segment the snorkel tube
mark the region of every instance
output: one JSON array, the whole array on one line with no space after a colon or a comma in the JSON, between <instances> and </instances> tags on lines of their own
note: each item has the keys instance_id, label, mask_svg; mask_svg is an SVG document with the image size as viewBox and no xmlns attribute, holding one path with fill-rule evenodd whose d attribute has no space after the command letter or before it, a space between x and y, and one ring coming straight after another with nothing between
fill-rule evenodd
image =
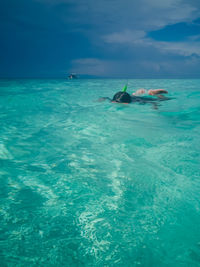
<instances>
[{"instance_id":1,"label":"snorkel tube","mask_svg":"<svg viewBox=\"0 0 200 267\"><path fill-rule=\"evenodd\" d=\"M127 84L123 87L122 92L126 92L128 85Z\"/></svg>"}]
</instances>

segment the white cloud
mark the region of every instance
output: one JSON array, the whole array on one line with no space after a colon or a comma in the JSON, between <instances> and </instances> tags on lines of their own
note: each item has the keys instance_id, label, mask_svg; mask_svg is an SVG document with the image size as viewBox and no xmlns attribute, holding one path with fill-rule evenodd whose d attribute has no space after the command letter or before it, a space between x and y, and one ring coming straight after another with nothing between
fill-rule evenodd
<instances>
[{"instance_id":1,"label":"white cloud","mask_svg":"<svg viewBox=\"0 0 200 267\"><path fill-rule=\"evenodd\" d=\"M104 38L105 42L112 43L132 43L136 42L141 39L145 37L146 33L143 31L136 30L136 31L125 30L125 31L117 33L114 33L103 36L103 40Z\"/></svg>"},{"instance_id":2,"label":"white cloud","mask_svg":"<svg viewBox=\"0 0 200 267\"><path fill-rule=\"evenodd\" d=\"M45 4L53 4L55 6L62 4L66 4L66 8L62 5L62 12L59 16L70 26L68 31L81 32L87 35L90 40L96 42L97 38L100 43L102 39L108 43L122 43L120 44L135 42L140 42L148 32L160 29L168 25L183 22L191 22L200 16L200 1L194 0L138 0L102 0L100 1L88 0L35 0Z\"/></svg>"},{"instance_id":3,"label":"white cloud","mask_svg":"<svg viewBox=\"0 0 200 267\"><path fill-rule=\"evenodd\" d=\"M169 42L157 41L150 38L145 37L145 32L141 31L133 31L127 30L123 32L113 33L109 35L103 36L104 41L108 43L111 43L120 45L129 45L132 49L133 50L137 50L139 45L140 49L142 49L148 47L154 47L160 51L162 53L172 53L178 55L186 56L190 56L194 54L200 56L200 43L199 39L200 35L193 36L188 38L189 39L183 42Z\"/></svg>"},{"instance_id":4,"label":"white cloud","mask_svg":"<svg viewBox=\"0 0 200 267\"><path fill-rule=\"evenodd\" d=\"M200 56L200 42L155 42L151 44L153 44L161 50L161 51L173 53L187 57L193 55L195 55Z\"/></svg>"},{"instance_id":5,"label":"white cloud","mask_svg":"<svg viewBox=\"0 0 200 267\"><path fill-rule=\"evenodd\" d=\"M198 3L193 0L188 1L180 0L150 0L135 0L137 1L129 0L103 0L99 1L89 0L34 0L42 3L58 5L61 4L69 4L73 5L73 9L70 9L70 13L66 11L65 21L67 22L73 20L84 28L85 25L94 27L94 31L109 33L120 31L123 31L128 28L128 29L145 31L158 29L167 25L185 21L190 21L196 18L200 15Z\"/></svg>"},{"instance_id":6,"label":"white cloud","mask_svg":"<svg viewBox=\"0 0 200 267\"><path fill-rule=\"evenodd\" d=\"M103 0L99 1L87 0L36 0L48 3L53 3L56 5L62 3L74 5L64 19L68 22L73 22L75 26L74 30L85 33L91 41L100 43L102 39L107 43L112 44L116 43L121 45L126 44L132 44L144 46L153 46L162 51L175 53L186 56L195 53L199 56L199 43L192 42L188 41L183 43L159 42L146 38L145 35L150 31L159 29L171 24L182 22L190 22L200 16L199 2L195 0L167 0L163 1L157 0L139 0L135 1L129 0Z\"/></svg>"},{"instance_id":7,"label":"white cloud","mask_svg":"<svg viewBox=\"0 0 200 267\"><path fill-rule=\"evenodd\" d=\"M175 73L177 69L187 72L185 68L192 66L197 68L200 64L198 58L195 62L188 59L188 57L193 57L193 55L200 56L200 46L199 35L188 38L185 42L165 42L157 41L147 37L149 32L161 29L167 26L182 22L190 23L200 16L200 0L102 0L98 1L90 0L34 0L54 7L62 4L62 18L64 23L70 26L68 31L73 31L77 33L85 34L92 44L100 50L104 58L113 58L109 60L105 59L101 60L97 58L88 58L89 54L84 58L72 61L72 69L78 73L81 73L94 75L98 74L103 76L109 73L115 75L122 73L130 73L139 74L143 72L150 73L170 73L170 67ZM126 58L122 59L124 54L126 54ZM113 53L111 57L109 52Z\"/></svg>"}]
</instances>

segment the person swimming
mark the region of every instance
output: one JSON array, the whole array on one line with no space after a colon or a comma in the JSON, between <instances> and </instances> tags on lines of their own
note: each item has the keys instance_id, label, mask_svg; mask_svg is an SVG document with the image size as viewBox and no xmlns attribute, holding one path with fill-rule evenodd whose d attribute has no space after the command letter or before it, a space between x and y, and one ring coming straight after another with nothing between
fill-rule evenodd
<instances>
[{"instance_id":1,"label":"person swimming","mask_svg":"<svg viewBox=\"0 0 200 267\"><path fill-rule=\"evenodd\" d=\"M112 99L111 99L108 97L103 97L98 100L100 102L107 100L108 100L114 103L118 103L127 104L136 102L140 104L151 103L152 103L154 108L156 109L158 108L158 104L160 101L169 100L172 98L165 97L163 94L167 94L168 92L164 89L151 89L147 91L147 90L142 88L137 90L136 92L132 93L132 95L126 92L127 86L127 84L123 89L123 90L118 92L114 95ZM151 96L156 96L156 98L155 98Z\"/></svg>"},{"instance_id":2,"label":"person swimming","mask_svg":"<svg viewBox=\"0 0 200 267\"><path fill-rule=\"evenodd\" d=\"M149 103L157 101L169 100L171 98L168 98L162 95L168 93L166 90L162 89L151 89L148 91L147 91L144 89L140 89L131 95L126 92L121 91L116 93L113 97L112 102L123 103L139 102L142 103ZM142 95L146 95L155 96L158 98L154 98L146 96L140 96Z\"/></svg>"}]
</instances>

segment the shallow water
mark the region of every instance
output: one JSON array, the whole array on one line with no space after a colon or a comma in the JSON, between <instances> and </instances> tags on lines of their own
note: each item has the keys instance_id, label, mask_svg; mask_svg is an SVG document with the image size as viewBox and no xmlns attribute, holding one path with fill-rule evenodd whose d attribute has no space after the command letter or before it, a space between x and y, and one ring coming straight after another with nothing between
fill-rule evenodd
<instances>
[{"instance_id":1,"label":"shallow water","mask_svg":"<svg viewBox=\"0 0 200 267\"><path fill-rule=\"evenodd\" d=\"M96 101L99 97L106 96L111 97L124 86L126 80L0 80L0 173L1 177L0 190L1 200L0 211L0 266L153 266L200 266L200 200L199 196L200 188L200 80L129 80L128 93L140 88L163 88L169 91L169 96L174 99L160 103L157 109L150 104L141 105L136 103L127 105Z\"/></svg>"}]
</instances>

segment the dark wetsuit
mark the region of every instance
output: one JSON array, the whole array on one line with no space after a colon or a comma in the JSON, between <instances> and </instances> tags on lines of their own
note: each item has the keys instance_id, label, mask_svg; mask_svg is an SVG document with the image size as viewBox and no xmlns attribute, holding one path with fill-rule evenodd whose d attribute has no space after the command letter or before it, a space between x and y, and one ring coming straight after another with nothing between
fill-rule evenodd
<instances>
[{"instance_id":1,"label":"dark wetsuit","mask_svg":"<svg viewBox=\"0 0 200 267\"><path fill-rule=\"evenodd\" d=\"M133 100L130 102L137 102L142 104L149 103L153 103L163 101L169 100L172 98L166 97L165 96L161 98L155 97L157 98L145 96L131 96L131 100Z\"/></svg>"},{"instance_id":2,"label":"dark wetsuit","mask_svg":"<svg viewBox=\"0 0 200 267\"><path fill-rule=\"evenodd\" d=\"M131 103L138 103L142 104L149 103L157 103L161 101L164 101L172 99L168 97L158 98L151 97L145 96L131 96ZM102 102L106 100L108 100L112 102L112 101L114 102L113 100L108 97L102 97L98 99L98 102Z\"/></svg>"}]
</instances>

